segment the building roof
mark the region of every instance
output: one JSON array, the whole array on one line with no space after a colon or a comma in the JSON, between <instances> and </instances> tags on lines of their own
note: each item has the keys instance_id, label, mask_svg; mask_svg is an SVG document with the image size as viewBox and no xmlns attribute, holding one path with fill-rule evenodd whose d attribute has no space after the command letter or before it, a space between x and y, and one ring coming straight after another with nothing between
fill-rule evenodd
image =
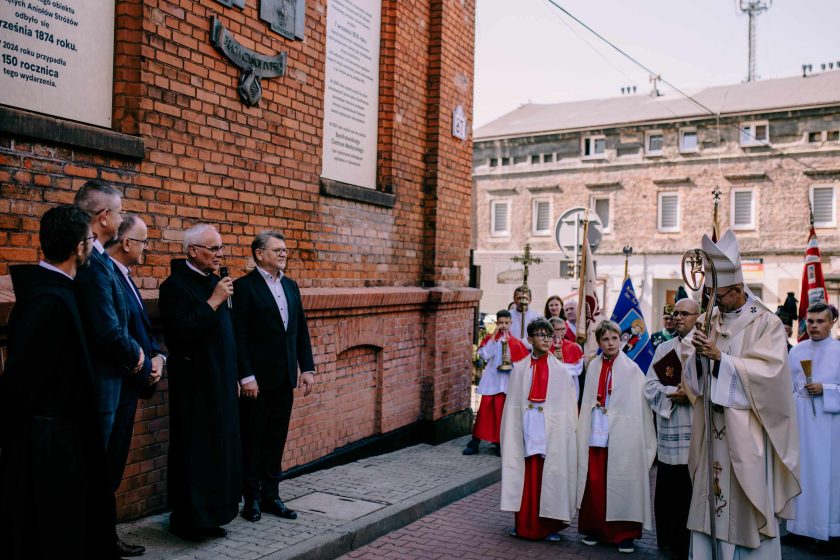
<instances>
[{"instance_id":1,"label":"building roof","mask_svg":"<svg viewBox=\"0 0 840 560\"><path fill-rule=\"evenodd\" d=\"M602 128L654 121L672 121L706 116L710 113L678 94L674 93L657 97L646 95L630 95L611 98L548 104L527 104L477 129L473 135L476 140L597 128ZM721 115L782 110L840 104L840 70L810 74L807 78L797 77L774 79L706 88L690 94L702 104Z\"/></svg>"}]
</instances>

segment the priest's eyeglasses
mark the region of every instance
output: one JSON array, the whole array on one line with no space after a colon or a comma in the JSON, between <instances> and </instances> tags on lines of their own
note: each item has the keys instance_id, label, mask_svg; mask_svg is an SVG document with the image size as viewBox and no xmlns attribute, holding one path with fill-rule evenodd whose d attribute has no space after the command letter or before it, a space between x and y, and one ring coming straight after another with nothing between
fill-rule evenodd
<instances>
[{"instance_id":1,"label":"priest's eyeglasses","mask_svg":"<svg viewBox=\"0 0 840 560\"><path fill-rule=\"evenodd\" d=\"M143 244L143 248L147 248L149 246L150 240L146 239L126 238L127 240Z\"/></svg>"},{"instance_id":2,"label":"priest's eyeglasses","mask_svg":"<svg viewBox=\"0 0 840 560\"><path fill-rule=\"evenodd\" d=\"M213 253L218 253L223 252L224 247L223 245L207 246L202 245L198 244L194 244L191 246L199 247L207 250Z\"/></svg>"}]
</instances>

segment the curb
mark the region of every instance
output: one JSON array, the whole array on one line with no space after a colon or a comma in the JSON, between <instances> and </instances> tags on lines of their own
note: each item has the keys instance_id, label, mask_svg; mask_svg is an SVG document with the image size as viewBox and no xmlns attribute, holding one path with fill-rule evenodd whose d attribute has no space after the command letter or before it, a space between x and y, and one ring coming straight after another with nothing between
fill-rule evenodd
<instances>
[{"instance_id":1,"label":"curb","mask_svg":"<svg viewBox=\"0 0 840 560\"><path fill-rule=\"evenodd\" d=\"M384 535L407 525L434 511L498 482L501 478L501 466L495 466L476 471L471 478L452 482L391 505L342 526L261 558L261 560L331 560L366 545Z\"/></svg>"}]
</instances>

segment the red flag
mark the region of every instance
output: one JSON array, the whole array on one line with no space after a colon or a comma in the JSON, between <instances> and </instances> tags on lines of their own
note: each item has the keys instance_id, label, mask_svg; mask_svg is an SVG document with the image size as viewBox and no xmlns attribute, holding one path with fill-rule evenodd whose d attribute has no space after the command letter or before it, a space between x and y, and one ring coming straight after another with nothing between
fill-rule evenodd
<instances>
[{"instance_id":1,"label":"red flag","mask_svg":"<svg viewBox=\"0 0 840 560\"><path fill-rule=\"evenodd\" d=\"M816 234L812 224L805 254L805 261L801 285L799 314L798 341L809 339L805 321L808 307L815 303L828 303L827 294L821 264L821 257Z\"/></svg>"}]
</instances>

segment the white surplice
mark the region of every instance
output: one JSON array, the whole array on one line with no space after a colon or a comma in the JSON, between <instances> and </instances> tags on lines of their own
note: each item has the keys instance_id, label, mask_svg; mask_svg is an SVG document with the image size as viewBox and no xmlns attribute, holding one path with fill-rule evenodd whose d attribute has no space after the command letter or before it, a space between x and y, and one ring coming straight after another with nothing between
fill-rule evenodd
<instances>
[{"instance_id":1,"label":"white surplice","mask_svg":"<svg viewBox=\"0 0 840 560\"><path fill-rule=\"evenodd\" d=\"M800 444L800 469L802 494L796 498L796 516L787 522L787 528L790 532L825 541L834 536L840 536L840 341L828 337L820 341L806 340L800 343L791 350L789 358L796 399ZM804 387L806 381L801 360L812 360L812 382L823 384L823 394L811 397Z\"/></svg>"}]
</instances>

